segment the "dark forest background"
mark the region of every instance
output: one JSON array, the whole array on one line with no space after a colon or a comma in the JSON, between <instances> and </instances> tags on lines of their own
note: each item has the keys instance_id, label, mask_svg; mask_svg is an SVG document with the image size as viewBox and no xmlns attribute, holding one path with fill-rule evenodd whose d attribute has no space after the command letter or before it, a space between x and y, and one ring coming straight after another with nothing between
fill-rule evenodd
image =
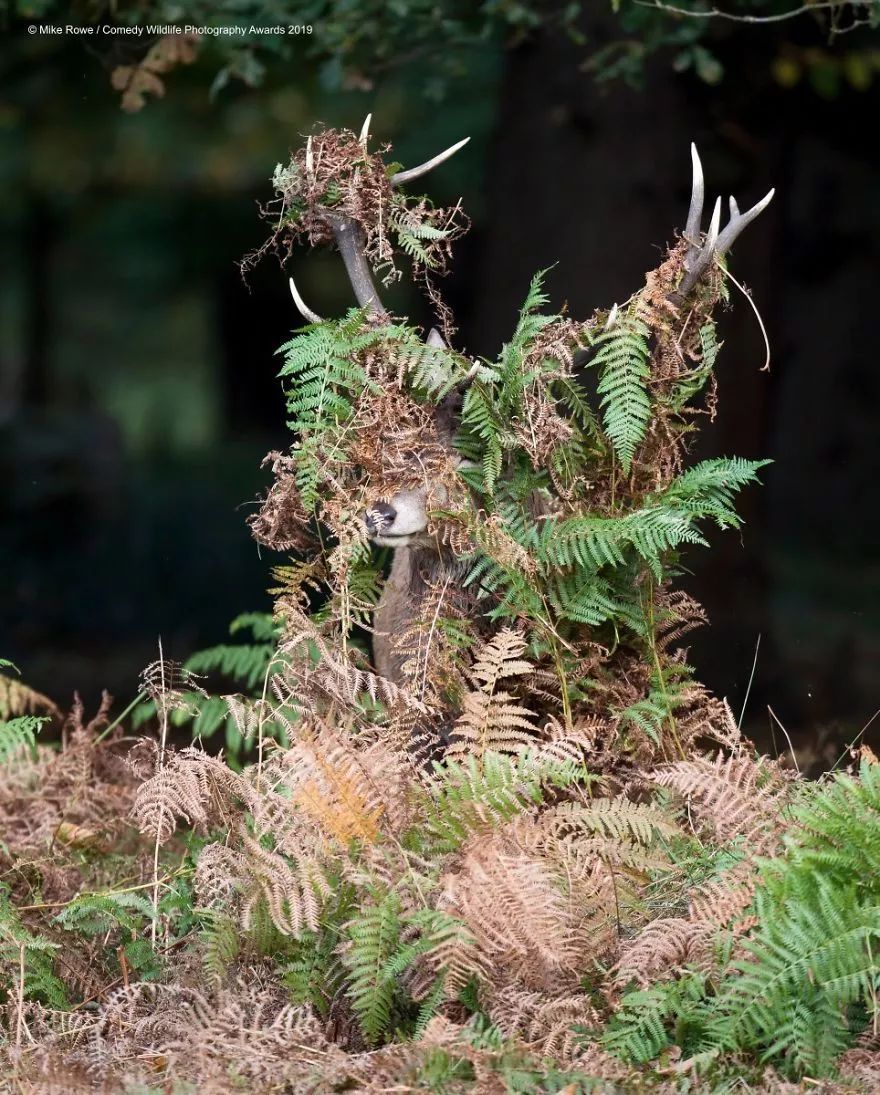
<instances>
[{"instance_id":1,"label":"dark forest background","mask_svg":"<svg viewBox=\"0 0 880 1095\"><path fill-rule=\"evenodd\" d=\"M28 35L27 23L65 22L67 5L30 4L6 15L0 46L0 229L3 235L0 342L0 654L15 661L29 684L63 701L76 687L91 705L103 686L127 703L161 635L166 655L179 659L226 638L229 620L245 610L268 610L271 558L250 539L244 520L270 479L260 458L289 444L274 352L299 321L277 262L268 258L243 281L236 263L265 238L256 203L271 199L271 172L318 122L357 129L370 110L376 139L394 143L394 158L410 166L467 134L472 143L430 180L431 195L443 205L461 196L473 223L443 289L458 318L460 348L490 355L508 337L534 271L549 265L552 302L580 316L629 296L684 221L690 187L690 139L702 152L709 189L751 203L774 184L777 198L737 247L730 267L753 291L773 345L771 372L761 372L765 347L753 313L740 296L723 322L719 416L697 455L772 456L763 489L747 492L743 532L716 535L712 551L693 551L687 585L708 610L713 626L693 638L690 656L702 679L740 711L761 636L745 727L769 741L769 704L797 744L819 755L856 735L878 707L880 656L880 517L876 489L880 385L875 335L880 264L880 39L868 25L830 36L828 13L760 25L642 13L624 1L616 13L607 5L507 5L505 18L443 19L455 5L409 4L418 46L407 51L398 17L370 4L316 4L321 33L273 47L202 42L193 62L159 73L163 86L137 112L122 111L113 71L140 63L154 40ZM307 300L323 315L337 314L352 304L338 257L301 253L290 264ZM390 302L418 322L431 320L425 303L401 285ZM109 16L89 5L74 20L100 27ZM122 6L112 18L137 22L144 13Z\"/></svg>"}]
</instances>

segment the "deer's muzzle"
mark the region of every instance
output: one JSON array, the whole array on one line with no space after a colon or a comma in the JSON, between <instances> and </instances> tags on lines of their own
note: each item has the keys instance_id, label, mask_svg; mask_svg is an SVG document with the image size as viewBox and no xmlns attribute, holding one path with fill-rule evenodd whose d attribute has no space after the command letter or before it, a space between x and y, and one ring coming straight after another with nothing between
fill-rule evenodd
<instances>
[{"instance_id":1,"label":"deer's muzzle","mask_svg":"<svg viewBox=\"0 0 880 1095\"><path fill-rule=\"evenodd\" d=\"M399 491L387 502L381 501L373 504L364 514L364 522L369 536L376 544L399 546L426 532L429 523L426 505L426 491L422 489Z\"/></svg>"}]
</instances>

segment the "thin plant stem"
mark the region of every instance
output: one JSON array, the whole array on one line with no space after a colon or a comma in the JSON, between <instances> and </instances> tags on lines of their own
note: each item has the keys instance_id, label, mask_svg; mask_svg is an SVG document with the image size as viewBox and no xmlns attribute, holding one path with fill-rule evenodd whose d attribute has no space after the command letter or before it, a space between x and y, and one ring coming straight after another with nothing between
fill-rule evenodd
<instances>
[{"instance_id":1,"label":"thin plant stem","mask_svg":"<svg viewBox=\"0 0 880 1095\"><path fill-rule=\"evenodd\" d=\"M110 723L95 739L94 745L104 740L141 702L147 698L147 692L141 691L112 723Z\"/></svg>"}]
</instances>

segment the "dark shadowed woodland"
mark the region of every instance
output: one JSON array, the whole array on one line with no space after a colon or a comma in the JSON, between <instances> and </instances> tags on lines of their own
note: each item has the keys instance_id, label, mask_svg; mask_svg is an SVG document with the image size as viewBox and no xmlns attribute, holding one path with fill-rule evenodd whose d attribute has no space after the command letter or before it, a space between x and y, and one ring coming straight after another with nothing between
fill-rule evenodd
<instances>
[{"instance_id":1,"label":"dark shadowed woodland","mask_svg":"<svg viewBox=\"0 0 880 1095\"><path fill-rule=\"evenodd\" d=\"M781 1092L873 1093L880 1084L880 764L876 749L880 645L873 303L880 266L879 6L855 0L576 4L165 3L17 1L0 14L3 277L0 329L0 1089L12 1092Z\"/></svg>"}]
</instances>

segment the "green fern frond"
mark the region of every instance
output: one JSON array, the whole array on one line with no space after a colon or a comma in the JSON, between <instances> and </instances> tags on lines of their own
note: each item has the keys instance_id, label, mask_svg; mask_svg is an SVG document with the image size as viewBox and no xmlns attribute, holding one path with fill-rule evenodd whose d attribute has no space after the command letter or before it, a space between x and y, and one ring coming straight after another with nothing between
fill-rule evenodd
<instances>
[{"instance_id":1,"label":"green fern frond","mask_svg":"<svg viewBox=\"0 0 880 1095\"><path fill-rule=\"evenodd\" d=\"M528 751L516 757L488 751L479 760L471 755L460 761L447 759L443 764L435 763L432 775L425 780L426 795L422 805L422 818L417 829L410 834L409 841L416 848L451 851L460 846L475 829L491 824L500 825L542 800L542 774Z\"/></svg>"},{"instance_id":2,"label":"green fern frond","mask_svg":"<svg viewBox=\"0 0 880 1095\"><path fill-rule=\"evenodd\" d=\"M688 971L680 980L658 984L647 989L628 993L621 998L619 1008L609 1022L601 1037L601 1042L611 1053L625 1061L637 1064L644 1064L659 1057L662 1052L675 1044L681 1046L683 1056L689 1057L713 1050L711 998L705 975Z\"/></svg>"},{"instance_id":3,"label":"green fern frond","mask_svg":"<svg viewBox=\"0 0 880 1095\"><path fill-rule=\"evenodd\" d=\"M582 573L576 573L572 575L557 575L552 578L548 587L548 598L559 617L594 627L598 626L620 615L624 605L615 595L615 590L609 582L596 576L590 583L584 582Z\"/></svg>"},{"instance_id":4,"label":"green fern frond","mask_svg":"<svg viewBox=\"0 0 880 1095\"><path fill-rule=\"evenodd\" d=\"M713 320L709 319L701 326L699 331L703 368L711 372L715 366L717 357L722 345L717 339L717 328Z\"/></svg>"},{"instance_id":5,"label":"green fern frond","mask_svg":"<svg viewBox=\"0 0 880 1095\"><path fill-rule=\"evenodd\" d=\"M202 965L208 980L222 984L239 953L240 945L239 940L240 930L233 918L218 911L206 910L202 912L203 924L198 936Z\"/></svg>"},{"instance_id":6,"label":"green fern frond","mask_svg":"<svg viewBox=\"0 0 880 1095\"><path fill-rule=\"evenodd\" d=\"M805 787L793 809L794 826L786 838L786 855L763 864L753 908L759 926L744 943L745 956L735 961L719 992L713 1035L722 1047L758 1052L764 1060L780 1061L791 1076L827 1076L834 1070L836 1058L856 1035L858 1010L872 1014L880 982L880 875L875 868L880 858L880 765L862 764L859 780L840 774L826 785Z\"/></svg>"},{"instance_id":7,"label":"green fern frond","mask_svg":"<svg viewBox=\"0 0 880 1095\"><path fill-rule=\"evenodd\" d=\"M591 363L599 372L598 392L601 397L604 429L613 446L625 473L629 473L636 450L644 437L651 411L646 383L650 375L650 328L633 310L621 315L614 326L597 337L594 344L598 348Z\"/></svg>"},{"instance_id":8,"label":"green fern frond","mask_svg":"<svg viewBox=\"0 0 880 1095\"><path fill-rule=\"evenodd\" d=\"M25 999L38 1001L54 1008L67 1009L70 1005L65 985L55 972L55 959L61 945L29 930L22 922L19 913L9 901L6 889L2 887L0 891L0 995L11 996L20 990Z\"/></svg>"},{"instance_id":9,"label":"green fern frond","mask_svg":"<svg viewBox=\"0 0 880 1095\"><path fill-rule=\"evenodd\" d=\"M57 923L67 930L79 932L90 936L101 935L116 928L132 932L141 931L154 917L153 903L141 893L121 891L98 894L84 894L77 897L56 915Z\"/></svg>"},{"instance_id":10,"label":"green fern frond","mask_svg":"<svg viewBox=\"0 0 880 1095\"><path fill-rule=\"evenodd\" d=\"M539 310L549 302L549 297L544 291L543 285L548 269L541 269L532 278L526 299L520 311L513 337L502 348L499 360L502 384L521 373L523 360L529 348L540 332L555 320L556 316L539 314Z\"/></svg>"},{"instance_id":11,"label":"green fern frond","mask_svg":"<svg viewBox=\"0 0 880 1095\"><path fill-rule=\"evenodd\" d=\"M193 654L185 663L184 668L194 674L220 673L243 685L247 689L251 690L261 685L275 653L275 644L221 644Z\"/></svg>"},{"instance_id":12,"label":"green fern frond","mask_svg":"<svg viewBox=\"0 0 880 1095\"><path fill-rule=\"evenodd\" d=\"M703 461L681 474L659 498L660 504L693 517L710 517L721 528L740 527L741 521L733 506L734 494L747 484L757 481L757 472L772 462L768 460L755 461L738 458L722 458Z\"/></svg>"},{"instance_id":13,"label":"green fern frond","mask_svg":"<svg viewBox=\"0 0 880 1095\"><path fill-rule=\"evenodd\" d=\"M494 400L486 387L481 382L476 382L469 387L465 397L462 412L462 426L481 441L481 459L483 471L483 488L487 494L492 495L497 481L501 473L506 425L501 419Z\"/></svg>"},{"instance_id":14,"label":"green fern frond","mask_svg":"<svg viewBox=\"0 0 880 1095\"><path fill-rule=\"evenodd\" d=\"M424 246L425 242L438 242L448 238L450 234L449 230L441 228L426 221L420 222L414 221L412 217L399 212L392 215L388 222L402 251L410 257L430 268L438 264L431 249Z\"/></svg>"},{"instance_id":15,"label":"green fern frond","mask_svg":"<svg viewBox=\"0 0 880 1095\"><path fill-rule=\"evenodd\" d=\"M36 736L43 725L52 720L47 717L25 715L0 722L0 764L17 754L27 753L33 756L36 749Z\"/></svg>"},{"instance_id":16,"label":"green fern frond","mask_svg":"<svg viewBox=\"0 0 880 1095\"><path fill-rule=\"evenodd\" d=\"M349 972L347 992L365 1038L370 1044L376 1044L388 1030L396 986L396 978L392 962L400 946L401 923L400 914L400 899L394 892L374 890L372 900L365 894L365 902L357 914L345 927L350 945L345 958Z\"/></svg>"},{"instance_id":17,"label":"green fern frond","mask_svg":"<svg viewBox=\"0 0 880 1095\"><path fill-rule=\"evenodd\" d=\"M620 726L624 728L629 724L634 726L641 730L650 740L659 745L661 741L663 724L671 714L669 705L663 693L652 693L650 696L635 702L620 712L617 717Z\"/></svg>"}]
</instances>

